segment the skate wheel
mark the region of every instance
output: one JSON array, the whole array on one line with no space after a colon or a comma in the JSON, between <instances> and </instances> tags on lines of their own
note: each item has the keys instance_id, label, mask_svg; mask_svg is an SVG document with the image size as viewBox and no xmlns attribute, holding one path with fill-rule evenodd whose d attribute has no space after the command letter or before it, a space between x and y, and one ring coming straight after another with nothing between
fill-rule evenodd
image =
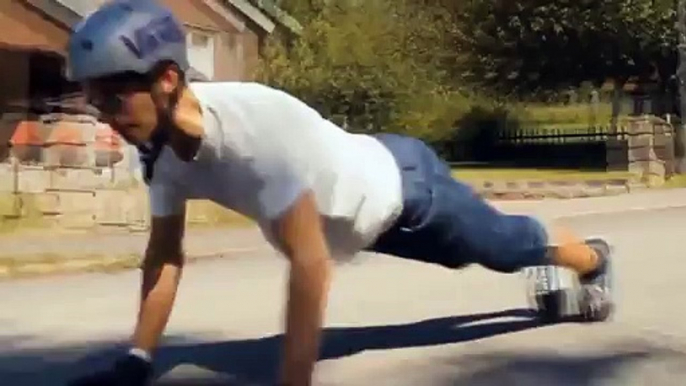
<instances>
[{"instance_id":1,"label":"skate wheel","mask_svg":"<svg viewBox=\"0 0 686 386\"><path fill-rule=\"evenodd\" d=\"M594 298L592 295L585 292L582 292L580 307L581 311L581 316L583 321L589 323L604 322L610 320L614 310L614 306L611 300L598 295Z\"/></svg>"},{"instance_id":2,"label":"skate wheel","mask_svg":"<svg viewBox=\"0 0 686 386\"><path fill-rule=\"evenodd\" d=\"M553 323L561 320L564 310L564 306L567 302L567 295L565 290L556 290L548 293L536 296L537 315L542 322L547 323Z\"/></svg>"}]
</instances>

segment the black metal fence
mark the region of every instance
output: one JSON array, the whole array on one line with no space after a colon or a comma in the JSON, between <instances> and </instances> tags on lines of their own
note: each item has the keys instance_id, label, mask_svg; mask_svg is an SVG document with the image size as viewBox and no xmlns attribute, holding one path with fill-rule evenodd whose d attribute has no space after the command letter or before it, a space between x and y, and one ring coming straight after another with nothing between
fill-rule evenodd
<instances>
[{"instance_id":1,"label":"black metal fence","mask_svg":"<svg viewBox=\"0 0 686 386\"><path fill-rule=\"evenodd\" d=\"M516 144L561 144L578 143L601 142L607 141L609 138L626 139L627 133L624 127L619 126L613 131L610 125L572 129L557 129L553 128L539 129L525 129L509 130L499 133L497 144L505 144L509 145Z\"/></svg>"},{"instance_id":2,"label":"black metal fence","mask_svg":"<svg viewBox=\"0 0 686 386\"><path fill-rule=\"evenodd\" d=\"M610 125L574 129L566 128L520 128L513 130L506 130L488 135L481 136L475 141L458 141L440 146L441 150L447 158L454 162L473 162L484 163L495 166L547 168L569 168L591 170L606 170L614 167L607 163L607 140L613 138L623 142L627 140L627 131L618 125L617 130L612 130Z\"/></svg>"}]
</instances>

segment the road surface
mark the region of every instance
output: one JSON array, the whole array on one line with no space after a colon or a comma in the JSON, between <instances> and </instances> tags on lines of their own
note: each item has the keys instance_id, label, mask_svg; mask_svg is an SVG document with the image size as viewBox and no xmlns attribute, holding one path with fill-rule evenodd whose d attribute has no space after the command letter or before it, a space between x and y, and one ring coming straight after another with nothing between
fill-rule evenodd
<instances>
[{"instance_id":1,"label":"road surface","mask_svg":"<svg viewBox=\"0 0 686 386\"><path fill-rule=\"evenodd\" d=\"M613 322L599 325L566 324L541 327L528 316L520 275L499 275L477 268L456 271L370 254L357 263L337 268L330 299L325 343L317 374L317 385L509 385L618 385L685 385L686 375L686 262L684 258L686 208L577 217L564 221L586 235L605 234L616 243L619 310ZM201 262L188 267L165 342L158 355L159 385L267 385L277 365L285 272L284 261L261 250L238 258ZM105 366L121 349L134 323L138 280L136 271L111 275L95 274L0 283L0 381L4 385L59 385L70 376Z\"/></svg>"}]
</instances>

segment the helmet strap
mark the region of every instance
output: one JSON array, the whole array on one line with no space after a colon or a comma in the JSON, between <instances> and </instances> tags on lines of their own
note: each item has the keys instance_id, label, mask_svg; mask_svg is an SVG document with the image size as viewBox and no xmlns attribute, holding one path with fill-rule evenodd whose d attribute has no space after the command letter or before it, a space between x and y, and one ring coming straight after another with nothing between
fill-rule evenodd
<instances>
[{"instance_id":1,"label":"helmet strap","mask_svg":"<svg viewBox=\"0 0 686 386\"><path fill-rule=\"evenodd\" d=\"M143 177L146 184L149 184L154 175L154 169L155 163L159 157L165 145L169 142L170 132L173 128L174 124L173 115L178 103L182 91L178 88L170 97L168 108L164 111L160 111L158 115L158 124L153 130L147 143L143 144L137 146L139 154L140 161L143 167Z\"/></svg>"}]
</instances>

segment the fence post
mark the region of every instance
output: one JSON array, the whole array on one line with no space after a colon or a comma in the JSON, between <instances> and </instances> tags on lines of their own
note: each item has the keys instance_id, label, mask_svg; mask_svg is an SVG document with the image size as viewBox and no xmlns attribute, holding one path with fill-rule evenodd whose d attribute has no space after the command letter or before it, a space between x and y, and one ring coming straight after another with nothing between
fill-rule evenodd
<instances>
[{"instance_id":1,"label":"fence post","mask_svg":"<svg viewBox=\"0 0 686 386\"><path fill-rule=\"evenodd\" d=\"M13 182L13 194L19 194L19 162L17 158L12 154L10 154L10 159L12 168Z\"/></svg>"},{"instance_id":2,"label":"fence post","mask_svg":"<svg viewBox=\"0 0 686 386\"><path fill-rule=\"evenodd\" d=\"M590 122L591 126L595 127L597 124L597 118L599 111L600 100L598 91L594 89L591 93L590 103L590 107L591 113Z\"/></svg>"}]
</instances>

